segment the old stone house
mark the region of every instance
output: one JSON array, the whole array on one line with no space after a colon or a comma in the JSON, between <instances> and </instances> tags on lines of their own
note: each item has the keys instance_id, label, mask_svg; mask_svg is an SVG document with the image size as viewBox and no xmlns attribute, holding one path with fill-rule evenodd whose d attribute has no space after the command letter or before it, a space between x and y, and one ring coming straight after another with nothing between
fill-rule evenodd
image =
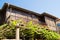
<instances>
[{"instance_id":1,"label":"old stone house","mask_svg":"<svg viewBox=\"0 0 60 40\"><path fill-rule=\"evenodd\" d=\"M21 18L25 21L27 22L31 20L35 23L38 23L43 25L47 25L49 28L50 29L56 31L57 31L56 21L57 23L57 21L55 20L60 19L54 16L44 12L45 13L40 14L32 11L27 10L23 8L19 7L6 3L5 3L1 10L0 11L0 24L2 24L6 22L8 21L6 20L14 20L21 19Z\"/></svg>"}]
</instances>

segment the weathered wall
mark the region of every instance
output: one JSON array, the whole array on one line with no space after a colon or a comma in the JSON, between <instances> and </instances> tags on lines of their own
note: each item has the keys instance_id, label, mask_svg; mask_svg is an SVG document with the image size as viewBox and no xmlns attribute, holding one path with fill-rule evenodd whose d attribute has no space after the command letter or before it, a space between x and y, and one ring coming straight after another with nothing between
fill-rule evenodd
<instances>
[{"instance_id":1,"label":"weathered wall","mask_svg":"<svg viewBox=\"0 0 60 40\"><path fill-rule=\"evenodd\" d=\"M6 18L9 18L9 20L11 20L22 19L27 22L28 21L32 20L33 21L36 23L37 21L38 23L38 19L35 15L27 13L26 13L19 11L8 9L6 13ZM10 15L10 18L9 17Z\"/></svg>"},{"instance_id":2,"label":"weathered wall","mask_svg":"<svg viewBox=\"0 0 60 40\"><path fill-rule=\"evenodd\" d=\"M56 31L56 25L54 19L50 18L45 16L45 21L47 25L49 28L50 29Z\"/></svg>"},{"instance_id":3,"label":"weathered wall","mask_svg":"<svg viewBox=\"0 0 60 40\"><path fill-rule=\"evenodd\" d=\"M58 20L56 21L57 31L59 34L60 32L60 26L57 25L59 23L60 25L60 20Z\"/></svg>"},{"instance_id":4,"label":"weathered wall","mask_svg":"<svg viewBox=\"0 0 60 40\"><path fill-rule=\"evenodd\" d=\"M60 23L60 20L58 20L57 19L56 24L59 23Z\"/></svg>"}]
</instances>

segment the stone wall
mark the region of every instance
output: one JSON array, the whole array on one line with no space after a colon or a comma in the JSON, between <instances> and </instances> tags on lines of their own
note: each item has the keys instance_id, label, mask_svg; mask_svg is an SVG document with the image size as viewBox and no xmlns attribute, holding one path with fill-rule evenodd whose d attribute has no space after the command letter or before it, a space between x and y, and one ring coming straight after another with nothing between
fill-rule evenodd
<instances>
[{"instance_id":1,"label":"stone wall","mask_svg":"<svg viewBox=\"0 0 60 40\"><path fill-rule=\"evenodd\" d=\"M60 24L60 20L57 20L56 22L57 30L57 31L60 35L60 26L57 25Z\"/></svg>"},{"instance_id":2,"label":"stone wall","mask_svg":"<svg viewBox=\"0 0 60 40\"><path fill-rule=\"evenodd\" d=\"M36 24L38 22L38 18L34 15L33 14L25 13L20 11L12 10L11 12L9 8L6 13L6 19L10 20L8 21L12 20L23 19L24 21L28 21L33 20Z\"/></svg>"},{"instance_id":3,"label":"stone wall","mask_svg":"<svg viewBox=\"0 0 60 40\"><path fill-rule=\"evenodd\" d=\"M47 17L45 17L45 21L50 30L56 31L56 27L55 20L51 18Z\"/></svg>"}]
</instances>

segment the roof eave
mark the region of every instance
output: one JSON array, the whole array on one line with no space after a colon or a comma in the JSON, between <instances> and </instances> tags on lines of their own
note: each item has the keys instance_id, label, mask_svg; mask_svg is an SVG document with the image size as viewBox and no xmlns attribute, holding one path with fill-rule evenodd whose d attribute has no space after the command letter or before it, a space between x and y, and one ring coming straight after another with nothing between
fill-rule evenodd
<instances>
[{"instance_id":1,"label":"roof eave","mask_svg":"<svg viewBox=\"0 0 60 40\"><path fill-rule=\"evenodd\" d=\"M47 16L54 19L59 19L59 18L49 14L45 12L40 15L42 16Z\"/></svg>"},{"instance_id":2,"label":"roof eave","mask_svg":"<svg viewBox=\"0 0 60 40\"><path fill-rule=\"evenodd\" d=\"M19 7L6 3L5 3L3 7L2 6L2 10L6 10L7 8L11 8L16 10L21 11L32 14L39 16L40 16L40 14L32 11L30 11L26 9Z\"/></svg>"}]
</instances>

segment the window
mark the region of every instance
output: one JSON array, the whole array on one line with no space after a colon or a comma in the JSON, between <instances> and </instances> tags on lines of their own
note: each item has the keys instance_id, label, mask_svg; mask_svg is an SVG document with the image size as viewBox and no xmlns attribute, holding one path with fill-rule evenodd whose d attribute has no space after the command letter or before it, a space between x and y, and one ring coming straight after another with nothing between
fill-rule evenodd
<instances>
[{"instance_id":1,"label":"window","mask_svg":"<svg viewBox=\"0 0 60 40\"><path fill-rule=\"evenodd\" d=\"M57 23L57 26L60 27L60 23Z\"/></svg>"}]
</instances>

